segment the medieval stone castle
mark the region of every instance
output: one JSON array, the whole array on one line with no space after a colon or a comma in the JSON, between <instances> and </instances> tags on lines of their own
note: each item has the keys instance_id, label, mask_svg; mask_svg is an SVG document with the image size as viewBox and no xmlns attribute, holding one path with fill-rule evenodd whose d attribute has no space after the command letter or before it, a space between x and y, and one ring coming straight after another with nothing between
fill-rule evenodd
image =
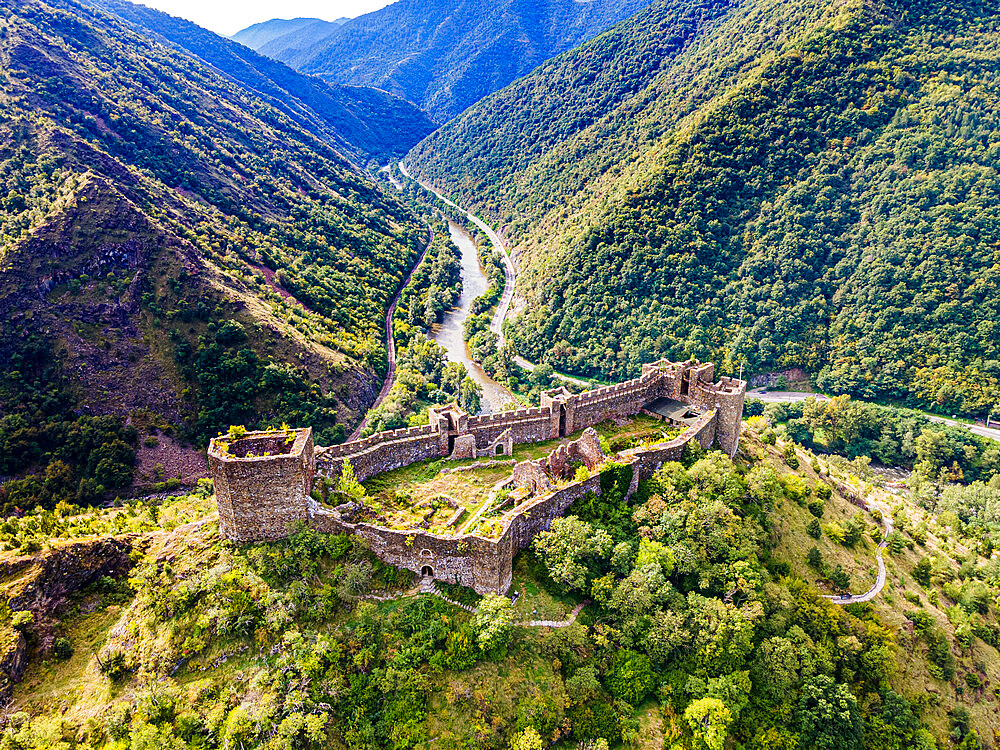
<instances>
[{"instance_id":1,"label":"medieval stone castle","mask_svg":"<svg viewBox=\"0 0 1000 750\"><path fill-rule=\"evenodd\" d=\"M513 557L574 503L589 493L601 495L601 474L593 472L587 479L551 483L571 452L584 460L588 468L597 468L604 455L595 455L596 435L559 448L546 461L516 464L511 481L524 487L523 499L502 515L496 539L474 533L449 536L418 528L398 530L355 520L355 509L348 504L334 509L317 502L311 495L316 475L335 479L349 460L359 481L430 458L473 458L511 454L513 445L566 437L610 419L630 418L642 412L685 428L679 436L666 442L619 452L613 459L630 475L627 496L666 462L680 459L687 444L694 439L705 449L714 445L732 457L738 449L746 382L724 376L714 383L714 364L694 361L675 363L664 360L643 366L640 378L574 395L562 386L542 394L540 407L472 417L454 405L430 409L429 425L374 434L369 437L326 448L313 446L311 427L292 431L254 432L235 440L218 437L209 446L209 462L217 499L220 529L229 540L240 543L283 538L293 524L302 522L321 532L356 534L367 540L373 553L387 563L442 580L471 587L480 593L504 593L511 583Z\"/></svg>"}]
</instances>

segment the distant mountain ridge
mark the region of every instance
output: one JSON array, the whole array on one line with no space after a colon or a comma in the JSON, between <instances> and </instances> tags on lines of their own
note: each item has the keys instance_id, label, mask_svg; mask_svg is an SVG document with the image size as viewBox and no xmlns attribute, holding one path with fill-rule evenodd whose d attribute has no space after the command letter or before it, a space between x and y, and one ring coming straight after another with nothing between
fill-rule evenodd
<instances>
[{"instance_id":1,"label":"distant mountain ridge","mask_svg":"<svg viewBox=\"0 0 1000 750\"><path fill-rule=\"evenodd\" d=\"M194 55L261 95L305 128L331 142L359 161L402 153L433 130L434 124L419 108L399 97L370 87L330 85L316 78L302 74L283 64L183 19L125 0L80 0L86 4L118 17L160 42Z\"/></svg>"},{"instance_id":2,"label":"distant mountain ridge","mask_svg":"<svg viewBox=\"0 0 1000 750\"><path fill-rule=\"evenodd\" d=\"M426 110L438 122L446 121L485 96L534 69L544 61L600 33L646 6L651 0L461 0L399 0L384 8L348 21L319 39L313 39L315 26L285 34L259 46L261 52L332 83L373 86L402 96Z\"/></svg>"},{"instance_id":3,"label":"distant mountain ridge","mask_svg":"<svg viewBox=\"0 0 1000 750\"><path fill-rule=\"evenodd\" d=\"M331 32L349 19L345 18L340 18L333 21L327 21L317 18L300 18L290 19L273 19L252 25L234 34L230 38L246 46L258 51L263 47L290 34L302 36L318 37Z\"/></svg>"},{"instance_id":4,"label":"distant mountain ridge","mask_svg":"<svg viewBox=\"0 0 1000 750\"><path fill-rule=\"evenodd\" d=\"M993 218L1000 209L1000 174L996 157L1000 120L989 102L1000 95L1000 2L880 1L661 0L607 32L546 64L472 107L414 148L407 160L417 173L500 225L512 241L519 266L518 293L527 304L512 324L510 338L523 356L580 374L622 379L650 359L695 356L718 363L720 372L768 372L796 366L808 369L823 390L983 417L1000 411L1000 229Z\"/></svg>"}]
</instances>

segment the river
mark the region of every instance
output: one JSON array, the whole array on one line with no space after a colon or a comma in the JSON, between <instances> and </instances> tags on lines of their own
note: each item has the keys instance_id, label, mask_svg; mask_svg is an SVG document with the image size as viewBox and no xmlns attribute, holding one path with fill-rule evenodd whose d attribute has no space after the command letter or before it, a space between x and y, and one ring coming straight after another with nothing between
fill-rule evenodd
<instances>
[{"instance_id":1,"label":"river","mask_svg":"<svg viewBox=\"0 0 1000 750\"><path fill-rule=\"evenodd\" d=\"M477 248L472 238L463 228L453 222L448 221L450 237L461 252L461 271L463 286L457 306L446 312L443 321L431 337L445 349L449 360L463 364L471 377L482 389L481 404L481 413L492 413L503 411L506 406L516 401L512 393L494 380L472 359L467 345L463 338L465 320L469 316L473 301L488 289L488 281L479 262Z\"/></svg>"}]
</instances>

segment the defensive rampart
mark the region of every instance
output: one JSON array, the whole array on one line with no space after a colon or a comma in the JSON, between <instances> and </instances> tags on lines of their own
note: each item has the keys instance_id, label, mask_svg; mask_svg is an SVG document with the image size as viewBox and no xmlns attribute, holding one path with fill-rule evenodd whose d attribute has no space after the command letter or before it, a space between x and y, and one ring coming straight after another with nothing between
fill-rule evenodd
<instances>
[{"instance_id":1,"label":"defensive rampart","mask_svg":"<svg viewBox=\"0 0 1000 750\"><path fill-rule=\"evenodd\" d=\"M420 529L399 530L351 520L341 509L324 507L309 496L315 474L337 478L349 460L359 481L425 459L451 456L457 439L471 435L478 449L564 437L609 419L634 416L653 403L698 406L696 414L684 422L685 431L672 441L618 453L614 460L632 469L628 494L666 462L682 457L685 445L695 439L705 448L715 444L732 457L738 445L746 382L725 378L713 384L714 365L695 362L675 363L663 361L643 367L642 377L574 395L562 387L543 393L540 407L471 417L453 405L431 408L428 425L381 433L350 443L313 450L311 429L294 431L294 442L287 438L287 449L278 455L250 455L224 438L213 440L208 454L219 506L220 530L233 541L271 540L285 536L290 525L300 520L323 532L355 534L367 540L375 555L388 563L449 582L470 586L480 593L503 592L510 586L513 556L586 493L601 494L600 473L531 497L500 516L497 538L478 535L444 536ZM260 441L272 438L274 433L250 433L240 441ZM510 441L496 441L509 430Z\"/></svg>"}]
</instances>

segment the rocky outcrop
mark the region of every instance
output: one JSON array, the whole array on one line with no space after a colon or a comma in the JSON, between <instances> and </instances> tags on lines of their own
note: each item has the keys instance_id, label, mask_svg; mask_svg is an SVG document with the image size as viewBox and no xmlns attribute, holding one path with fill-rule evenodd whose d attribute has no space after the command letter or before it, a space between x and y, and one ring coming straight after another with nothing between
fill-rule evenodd
<instances>
[{"instance_id":1,"label":"rocky outcrop","mask_svg":"<svg viewBox=\"0 0 1000 750\"><path fill-rule=\"evenodd\" d=\"M34 617L32 631L37 640L38 653L44 654L51 650L60 616L72 594L105 576L116 578L127 574L133 566L132 553L138 543L138 536L129 535L76 542L29 557L13 558L0 562L0 577L18 577L0 588L11 611L30 611ZM7 633L7 643L0 648L0 707L8 701L13 687L20 679L28 663L28 645L22 633Z\"/></svg>"}]
</instances>

